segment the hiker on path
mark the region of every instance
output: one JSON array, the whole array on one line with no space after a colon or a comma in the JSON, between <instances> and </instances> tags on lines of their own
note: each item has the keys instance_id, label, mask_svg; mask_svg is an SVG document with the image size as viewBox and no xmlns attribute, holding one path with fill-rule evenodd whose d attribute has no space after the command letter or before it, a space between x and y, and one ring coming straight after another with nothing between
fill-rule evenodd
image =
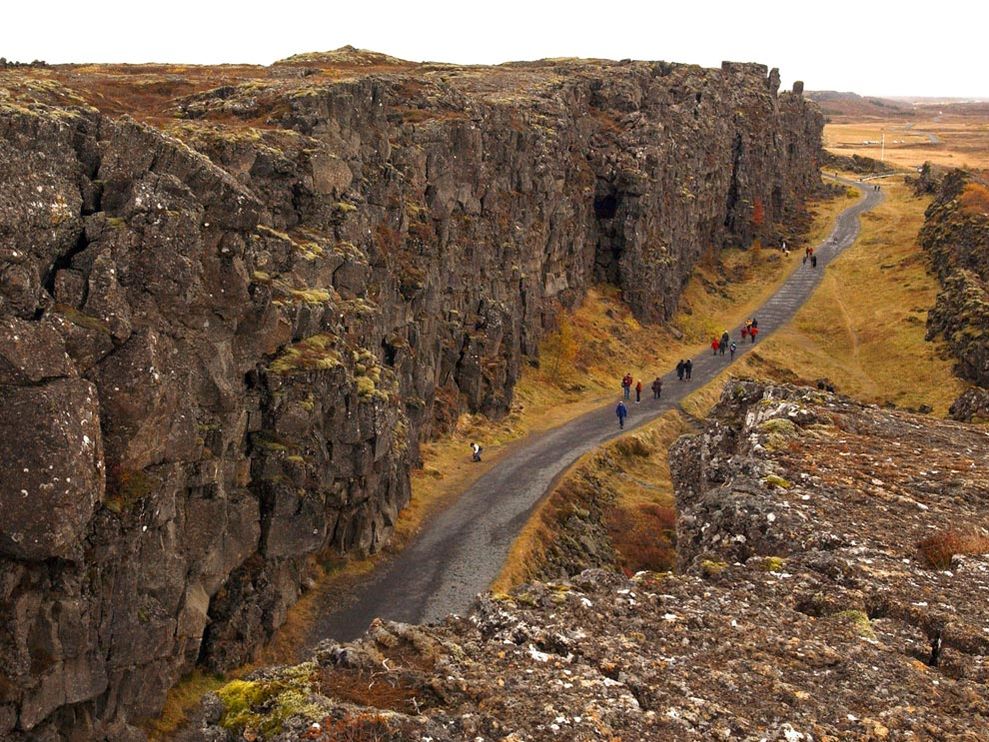
<instances>
[{"instance_id":1,"label":"hiker on path","mask_svg":"<svg viewBox=\"0 0 989 742\"><path fill-rule=\"evenodd\" d=\"M748 336L749 332L749 328L748 326L744 326L741 330L740 332L742 340L743 344L745 339Z\"/></svg>"},{"instance_id":2,"label":"hiker on path","mask_svg":"<svg viewBox=\"0 0 989 742\"><path fill-rule=\"evenodd\" d=\"M676 374L679 381L683 381L685 372L685 363L682 358L678 363L676 367Z\"/></svg>"},{"instance_id":3,"label":"hiker on path","mask_svg":"<svg viewBox=\"0 0 989 742\"><path fill-rule=\"evenodd\" d=\"M735 353L737 348L736 344L733 340L730 344L729 348L730 354L730 360L733 360L734 353Z\"/></svg>"},{"instance_id":4,"label":"hiker on path","mask_svg":"<svg viewBox=\"0 0 989 742\"><path fill-rule=\"evenodd\" d=\"M662 382L661 378L657 376L653 382L651 386L653 393L653 399L659 400L661 396L662 386Z\"/></svg>"},{"instance_id":5,"label":"hiker on path","mask_svg":"<svg viewBox=\"0 0 989 742\"><path fill-rule=\"evenodd\" d=\"M475 442L471 442L472 460L474 462L481 462L481 454L483 450L481 446Z\"/></svg>"},{"instance_id":6,"label":"hiker on path","mask_svg":"<svg viewBox=\"0 0 989 742\"><path fill-rule=\"evenodd\" d=\"M719 348L719 341L717 338L713 338L711 344L713 355L717 355Z\"/></svg>"},{"instance_id":7,"label":"hiker on path","mask_svg":"<svg viewBox=\"0 0 989 742\"><path fill-rule=\"evenodd\" d=\"M637 381L635 388L636 396L636 404L640 403L641 399L642 385L641 379Z\"/></svg>"},{"instance_id":8,"label":"hiker on path","mask_svg":"<svg viewBox=\"0 0 989 742\"><path fill-rule=\"evenodd\" d=\"M751 321L751 328L758 328L758 321L754 316Z\"/></svg>"},{"instance_id":9,"label":"hiker on path","mask_svg":"<svg viewBox=\"0 0 989 742\"><path fill-rule=\"evenodd\" d=\"M625 420L628 415L628 410L623 400L619 400L618 404L615 411L618 418L619 426L622 430L624 427Z\"/></svg>"},{"instance_id":10,"label":"hiker on path","mask_svg":"<svg viewBox=\"0 0 989 742\"><path fill-rule=\"evenodd\" d=\"M684 368L685 376L687 381L691 380L691 376L693 364L691 359L687 359L685 363Z\"/></svg>"},{"instance_id":11,"label":"hiker on path","mask_svg":"<svg viewBox=\"0 0 989 742\"><path fill-rule=\"evenodd\" d=\"M627 400L630 399L630 393L632 382L632 378L630 374L626 373L622 380L623 398Z\"/></svg>"},{"instance_id":12,"label":"hiker on path","mask_svg":"<svg viewBox=\"0 0 989 742\"><path fill-rule=\"evenodd\" d=\"M722 334L720 340L720 347L719 345L721 355L724 355L725 351L727 347L730 342L730 335L726 328Z\"/></svg>"},{"instance_id":13,"label":"hiker on path","mask_svg":"<svg viewBox=\"0 0 989 742\"><path fill-rule=\"evenodd\" d=\"M757 333L759 332L758 328L753 326L749 330L749 334L751 339L751 343L754 344L756 337Z\"/></svg>"},{"instance_id":14,"label":"hiker on path","mask_svg":"<svg viewBox=\"0 0 989 742\"><path fill-rule=\"evenodd\" d=\"M812 255L811 260L812 268L816 268L817 264L817 255Z\"/></svg>"}]
</instances>

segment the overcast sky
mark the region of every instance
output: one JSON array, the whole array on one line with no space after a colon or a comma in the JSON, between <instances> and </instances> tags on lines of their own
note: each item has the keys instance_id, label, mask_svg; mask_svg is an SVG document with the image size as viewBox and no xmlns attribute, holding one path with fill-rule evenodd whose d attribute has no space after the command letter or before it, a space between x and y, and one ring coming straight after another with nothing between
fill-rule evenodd
<instances>
[{"instance_id":1,"label":"overcast sky","mask_svg":"<svg viewBox=\"0 0 989 742\"><path fill-rule=\"evenodd\" d=\"M0 29L0 56L22 61L41 59L51 62L175 62L198 63L245 62L267 64L296 52L329 50L349 43L407 59L475 63L567 56L664 60L718 66L723 59L760 62L780 69L785 87L801 78L809 89L850 90L861 94L989 97L989 77L984 53L989 7L984 0L914 4L835 0L816 3L736 0L730 3L678 0L674 3L611 0L558 2L410 0L404 2L267 0L263 3L162 0L154 2L107 0L92 3L20 0L4 4Z\"/></svg>"}]
</instances>

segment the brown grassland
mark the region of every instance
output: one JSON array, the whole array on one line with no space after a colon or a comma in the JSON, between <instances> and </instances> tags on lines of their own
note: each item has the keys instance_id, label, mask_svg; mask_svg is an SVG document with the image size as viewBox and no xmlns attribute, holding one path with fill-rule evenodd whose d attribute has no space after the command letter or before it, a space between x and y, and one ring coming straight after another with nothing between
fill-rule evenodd
<instances>
[{"instance_id":1,"label":"brown grassland","mask_svg":"<svg viewBox=\"0 0 989 742\"><path fill-rule=\"evenodd\" d=\"M848 120L844 117L826 126L824 132L825 148L836 154L849 156L855 154L879 159L882 148L880 142L885 130L885 162L901 168L915 168L927 161L947 167L961 167L980 170L989 168L989 114L981 115L976 114L964 115L946 113L942 115L920 117L908 124L895 120ZM931 143L928 133L932 134L940 141Z\"/></svg>"}]
</instances>

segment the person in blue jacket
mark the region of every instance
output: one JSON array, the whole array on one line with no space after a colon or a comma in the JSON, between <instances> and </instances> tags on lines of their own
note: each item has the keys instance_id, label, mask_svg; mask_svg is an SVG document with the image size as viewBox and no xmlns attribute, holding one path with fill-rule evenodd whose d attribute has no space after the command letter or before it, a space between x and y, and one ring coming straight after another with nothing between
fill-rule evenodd
<instances>
[{"instance_id":1,"label":"person in blue jacket","mask_svg":"<svg viewBox=\"0 0 989 742\"><path fill-rule=\"evenodd\" d=\"M623 429L625 420L628 415L628 410L623 400L619 400L618 404L616 408L616 416L617 414L620 429Z\"/></svg>"}]
</instances>

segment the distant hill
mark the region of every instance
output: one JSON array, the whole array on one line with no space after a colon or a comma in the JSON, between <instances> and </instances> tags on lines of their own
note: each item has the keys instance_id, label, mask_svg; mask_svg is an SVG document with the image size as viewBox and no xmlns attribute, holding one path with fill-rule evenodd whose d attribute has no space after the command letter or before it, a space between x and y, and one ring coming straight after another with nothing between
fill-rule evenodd
<instances>
[{"instance_id":1,"label":"distant hill","mask_svg":"<svg viewBox=\"0 0 989 742\"><path fill-rule=\"evenodd\" d=\"M824 114L830 116L876 116L886 118L892 117L909 118L915 115L914 107L908 102L876 97L866 97L850 92L824 91L805 91L805 97L817 103Z\"/></svg>"}]
</instances>

